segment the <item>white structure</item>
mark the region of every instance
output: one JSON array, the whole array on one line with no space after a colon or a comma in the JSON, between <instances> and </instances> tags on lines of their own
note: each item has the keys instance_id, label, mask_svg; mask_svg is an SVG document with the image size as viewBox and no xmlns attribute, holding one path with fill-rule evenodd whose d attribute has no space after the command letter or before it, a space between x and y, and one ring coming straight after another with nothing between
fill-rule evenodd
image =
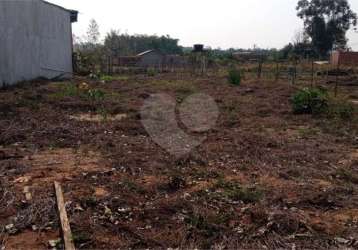
<instances>
[{"instance_id":1,"label":"white structure","mask_svg":"<svg viewBox=\"0 0 358 250\"><path fill-rule=\"evenodd\" d=\"M50 78L61 77L70 77L72 74L72 30L71 23L77 21L77 11L69 10L42 0L0 0L0 86L14 84L18 82L30 80L40 77Z\"/></svg>"}]
</instances>

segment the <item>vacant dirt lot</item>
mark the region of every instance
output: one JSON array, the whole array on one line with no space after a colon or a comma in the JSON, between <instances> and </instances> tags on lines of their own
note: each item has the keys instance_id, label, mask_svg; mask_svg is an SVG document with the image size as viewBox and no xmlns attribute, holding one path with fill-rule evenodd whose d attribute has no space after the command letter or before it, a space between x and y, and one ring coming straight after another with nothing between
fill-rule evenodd
<instances>
[{"instance_id":1,"label":"vacant dirt lot","mask_svg":"<svg viewBox=\"0 0 358 250\"><path fill-rule=\"evenodd\" d=\"M289 100L296 88L285 82L246 81L239 87L229 85L225 77L209 77L195 78L185 75L168 74L164 76L133 76L104 83L98 80L78 79L73 83L37 83L0 91L0 244L7 249L49 248L48 241L60 238L53 186L53 181L60 181L63 187L76 248L108 249L117 248L263 248L305 248L358 247L358 125L353 122L336 122L310 116L292 114ZM170 94L180 103L188 96L199 91L214 97L221 114L215 127L204 134L208 138L186 157L176 158L154 143L141 123L140 109L145 99L156 93ZM353 87L343 90L353 98L358 97Z\"/></svg>"}]
</instances>

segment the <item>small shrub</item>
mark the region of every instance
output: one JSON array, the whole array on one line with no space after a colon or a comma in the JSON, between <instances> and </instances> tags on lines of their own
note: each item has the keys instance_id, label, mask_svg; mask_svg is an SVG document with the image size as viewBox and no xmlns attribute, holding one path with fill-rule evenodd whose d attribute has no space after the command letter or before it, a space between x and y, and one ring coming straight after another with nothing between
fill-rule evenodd
<instances>
[{"instance_id":1,"label":"small shrub","mask_svg":"<svg viewBox=\"0 0 358 250\"><path fill-rule=\"evenodd\" d=\"M91 89L87 91L86 96L89 100L94 101L100 101L104 99L105 95L105 94L102 90L96 89Z\"/></svg>"},{"instance_id":2,"label":"small shrub","mask_svg":"<svg viewBox=\"0 0 358 250\"><path fill-rule=\"evenodd\" d=\"M72 83L68 83L70 84L65 84L61 89L60 96L65 97L65 96L74 97L79 95L79 88L77 87L78 86Z\"/></svg>"},{"instance_id":3,"label":"small shrub","mask_svg":"<svg viewBox=\"0 0 358 250\"><path fill-rule=\"evenodd\" d=\"M104 100L105 96L105 92L102 90L93 88L93 89L86 83L82 83L78 85L70 83L71 84L66 84L62 86L61 87L60 91L54 94L55 99L56 98L61 98L70 97L79 98L85 101L88 101L93 102L94 105L97 102L101 102Z\"/></svg>"},{"instance_id":4,"label":"small shrub","mask_svg":"<svg viewBox=\"0 0 358 250\"><path fill-rule=\"evenodd\" d=\"M233 68L231 69L230 69L228 73L229 73L229 74L228 78L230 83L236 85L240 85L241 83L241 73L238 69L234 68Z\"/></svg>"},{"instance_id":5,"label":"small shrub","mask_svg":"<svg viewBox=\"0 0 358 250\"><path fill-rule=\"evenodd\" d=\"M147 75L149 76L153 76L157 75L157 72L155 68L148 68L147 71Z\"/></svg>"},{"instance_id":6,"label":"small shrub","mask_svg":"<svg viewBox=\"0 0 358 250\"><path fill-rule=\"evenodd\" d=\"M109 82L115 80L115 77L108 75L102 75L100 78L101 81Z\"/></svg>"},{"instance_id":7,"label":"small shrub","mask_svg":"<svg viewBox=\"0 0 358 250\"><path fill-rule=\"evenodd\" d=\"M232 200L237 201L242 201L245 203L254 203L258 201L262 198L262 192L259 190L255 188L243 187L238 184L239 183L233 182L228 182L224 180L220 180L215 184L215 189L219 189L222 190L222 195Z\"/></svg>"},{"instance_id":8,"label":"small shrub","mask_svg":"<svg viewBox=\"0 0 358 250\"><path fill-rule=\"evenodd\" d=\"M319 114L331 120L340 121L349 121L353 119L356 111L353 104L348 101L343 99L339 99L328 95L327 91L319 88L307 88L298 91L293 97L291 101L294 113L299 114Z\"/></svg>"},{"instance_id":9,"label":"small shrub","mask_svg":"<svg viewBox=\"0 0 358 250\"><path fill-rule=\"evenodd\" d=\"M294 113L299 114L319 114L324 112L327 111L328 105L328 94L325 90L318 88L305 88L303 89L298 91L293 97L291 101Z\"/></svg>"}]
</instances>

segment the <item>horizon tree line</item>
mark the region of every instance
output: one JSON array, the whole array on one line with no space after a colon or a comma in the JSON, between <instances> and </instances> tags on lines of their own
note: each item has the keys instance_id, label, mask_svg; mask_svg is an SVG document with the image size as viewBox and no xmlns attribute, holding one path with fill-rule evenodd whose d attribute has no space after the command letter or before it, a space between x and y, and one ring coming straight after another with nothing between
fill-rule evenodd
<instances>
[{"instance_id":1,"label":"horizon tree line","mask_svg":"<svg viewBox=\"0 0 358 250\"><path fill-rule=\"evenodd\" d=\"M285 59L293 57L326 59L330 51L339 49L344 50L348 50L346 33L353 27L356 31L358 20L357 14L351 8L348 0L299 0L296 7L297 12L297 16L303 20L303 30L296 32L292 41L281 49L264 49L256 48L251 50L269 54L277 59ZM153 35L137 34L131 35L127 33L121 33L120 30L112 30L107 33L103 41L100 41L100 33L98 23L92 18L88 27L86 36L83 40L75 36L74 43L75 50L87 56L88 60L98 61L101 56L105 55L117 57L120 56L132 56L147 50L154 49L158 50L166 54L182 54L190 52L190 48L186 48L179 45L179 39L172 38L168 35L163 36ZM246 49L230 49L226 50L218 49L210 49L210 55L219 57L228 56L234 52L239 51L251 51Z\"/></svg>"}]
</instances>

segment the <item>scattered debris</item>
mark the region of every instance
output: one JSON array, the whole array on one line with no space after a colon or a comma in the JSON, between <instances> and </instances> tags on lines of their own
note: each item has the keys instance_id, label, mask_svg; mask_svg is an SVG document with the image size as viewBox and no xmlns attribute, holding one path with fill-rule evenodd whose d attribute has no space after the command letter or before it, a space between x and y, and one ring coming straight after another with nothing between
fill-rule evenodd
<instances>
[{"instance_id":1,"label":"scattered debris","mask_svg":"<svg viewBox=\"0 0 358 250\"><path fill-rule=\"evenodd\" d=\"M32 199L32 195L30 191L30 187L29 186L25 186L23 192L25 195L26 202L27 201L31 201Z\"/></svg>"},{"instance_id":2,"label":"scattered debris","mask_svg":"<svg viewBox=\"0 0 358 250\"><path fill-rule=\"evenodd\" d=\"M104 114L79 114L77 115L70 115L70 119L72 119L78 121L96 122L107 121L120 121L126 118L128 116L125 114L110 115Z\"/></svg>"},{"instance_id":3,"label":"scattered debris","mask_svg":"<svg viewBox=\"0 0 358 250\"><path fill-rule=\"evenodd\" d=\"M22 176L24 177L20 177L14 180L14 183L28 183L31 179L31 177L29 176Z\"/></svg>"},{"instance_id":4,"label":"scattered debris","mask_svg":"<svg viewBox=\"0 0 358 250\"><path fill-rule=\"evenodd\" d=\"M15 227L14 224L9 224L5 226L5 230L10 234L14 234L18 231Z\"/></svg>"},{"instance_id":5,"label":"scattered debris","mask_svg":"<svg viewBox=\"0 0 358 250\"><path fill-rule=\"evenodd\" d=\"M61 239L57 239L55 240L49 240L48 242L49 246L55 249L56 249L59 244L61 243Z\"/></svg>"},{"instance_id":6,"label":"scattered debris","mask_svg":"<svg viewBox=\"0 0 358 250\"><path fill-rule=\"evenodd\" d=\"M347 244L351 241L343 238L338 237L334 239L338 242L337 243L346 245Z\"/></svg>"},{"instance_id":7,"label":"scattered debris","mask_svg":"<svg viewBox=\"0 0 358 250\"><path fill-rule=\"evenodd\" d=\"M112 214L112 213L111 209L106 206L105 205L105 209L104 214L107 216L111 216Z\"/></svg>"}]
</instances>

